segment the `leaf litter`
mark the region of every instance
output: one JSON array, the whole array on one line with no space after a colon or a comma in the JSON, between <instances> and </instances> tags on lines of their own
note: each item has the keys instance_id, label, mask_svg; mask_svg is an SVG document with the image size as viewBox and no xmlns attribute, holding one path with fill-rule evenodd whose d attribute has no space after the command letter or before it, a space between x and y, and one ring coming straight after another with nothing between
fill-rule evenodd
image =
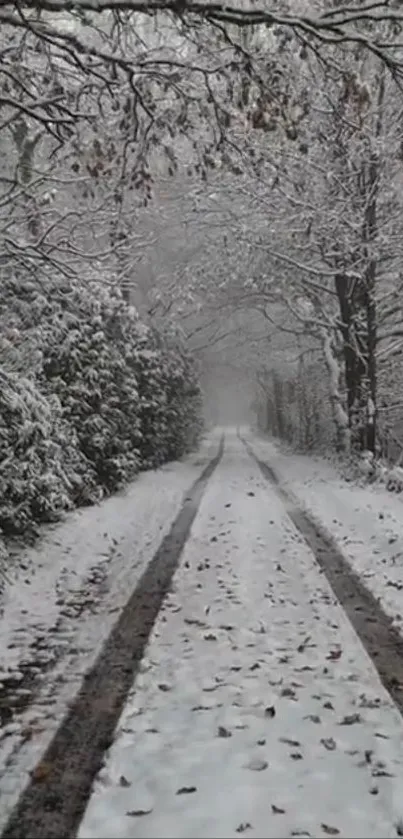
<instances>
[{"instance_id":1,"label":"leaf litter","mask_svg":"<svg viewBox=\"0 0 403 839\"><path fill-rule=\"evenodd\" d=\"M194 570L210 541L205 513L215 512L219 529L227 524L217 518L217 496L228 495L234 524L225 546L220 539L213 550L220 563L221 587L212 560L203 591L195 589L194 575L180 566L176 579L176 597L190 615L202 615L207 601L213 603L211 628L186 621L190 646L184 659L180 615L168 613L164 625L158 619L148 655L157 665L141 679L142 706L148 708L147 728L154 724L161 731L152 749L146 744L141 720L120 749L119 732L106 760L106 770L116 777L115 766L135 785L141 785L145 774L155 786L154 812L131 832L133 837L151 839L164 824L164 835L209 835L255 831L257 835L274 837L284 818L286 834L291 836L340 835L389 835L397 821L388 807L392 789L399 791L403 774L403 726L342 610L317 567L306 544L295 539L295 531L283 507L269 487L256 489L254 501L246 513L241 497L243 483L228 477L238 443L231 438L231 454L207 489L183 557ZM106 783L95 787L78 839L99 839L96 825L102 811L104 834L123 838L110 787ZM345 752L347 734L337 726L350 727L347 744L361 757L374 750L382 765L371 759L368 774ZM380 697L383 705L375 707L377 732L369 710L364 719L354 709L362 695ZM181 787L175 794L184 798L180 811L172 803L172 777L188 777L191 761L194 786ZM203 690L216 673L222 678L218 704L202 703ZM282 574L275 573L275 560L268 572L267 544L275 557L281 555ZM274 582L273 601L265 599L268 573ZM368 782L368 775L383 777L378 793ZM171 691L160 691L157 683L170 683ZM214 634L216 643L207 645L205 635ZM247 473L254 468L247 457L243 465ZM268 493L272 518L270 528L267 516ZM341 814L336 825L330 817L333 811ZM118 791L126 796L130 810L130 789ZM319 717L316 702L328 712ZM297 661L299 683L293 684ZM231 626L231 638L220 627ZM259 745L261 759L252 755ZM262 548L257 544L256 535L262 536ZM205 711L193 715L192 709ZM396 773L396 783L389 767Z\"/></svg>"}]
</instances>

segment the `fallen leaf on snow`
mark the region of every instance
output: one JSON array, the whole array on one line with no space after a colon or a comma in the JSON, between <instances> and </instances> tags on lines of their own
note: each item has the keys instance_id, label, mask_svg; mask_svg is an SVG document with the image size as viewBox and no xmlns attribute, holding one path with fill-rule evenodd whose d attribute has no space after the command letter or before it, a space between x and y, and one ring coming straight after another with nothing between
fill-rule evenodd
<instances>
[{"instance_id":1,"label":"fallen leaf on snow","mask_svg":"<svg viewBox=\"0 0 403 839\"><path fill-rule=\"evenodd\" d=\"M210 641L215 641L217 640L217 636L213 633L208 633L204 635L204 639Z\"/></svg>"},{"instance_id":2,"label":"fallen leaf on snow","mask_svg":"<svg viewBox=\"0 0 403 839\"><path fill-rule=\"evenodd\" d=\"M247 768L253 771L263 771L268 768L268 762L259 758L252 758L245 766L245 768Z\"/></svg>"},{"instance_id":3,"label":"fallen leaf on snow","mask_svg":"<svg viewBox=\"0 0 403 839\"><path fill-rule=\"evenodd\" d=\"M301 760L303 759L303 755L299 752L292 752L291 754L290 752L290 757L294 760Z\"/></svg>"},{"instance_id":4,"label":"fallen leaf on snow","mask_svg":"<svg viewBox=\"0 0 403 839\"><path fill-rule=\"evenodd\" d=\"M297 651L300 653L304 652L306 648L311 640L311 635L308 635L301 644L297 647Z\"/></svg>"},{"instance_id":5,"label":"fallen leaf on snow","mask_svg":"<svg viewBox=\"0 0 403 839\"><path fill-rule=\"evenodd\" d=\"M379 767L374 767L372 774L373 777L390 777L388 778L394 777L393 773L388 772L386 769Z\"/></svg>"},{"instance_id":6,"label":"fallen leaf on snow","mask_svg":"<svg viewBox=\"0 0 403 839\"><path fill-rule=\"evenodd\" d=\"M165 683L160 683L159 685L158 683L158 688L163 692L167 692L171 690L171 686Z\"/></svg>"},{"instance_id":7,"label":"fallen leaf on snow","mask_svg":"<svg viewBox=\"0 0 403 839\"><path fill-rule=\"evenodd\" d=\"M343 718L339 724L342 725L351 725L355 724L360 723L362 722L362 718L360 714L358 713L354 713L350 715L347 715Z\"/></svg>"},{"instance_id":8,"label":"fallen leaf on snow","mask_svg":"<svg viewBox=\"0 0 403 839\"><path fill-rule=\"evenodd\" d=\"M236 828L236 832L238 833L242 833L249 829L252 829L252 825L248 822L244 822L246 823L242 823Z\"/></svg>"},{"instance_id":9,"label":"fallen leaf on snow","mask_svg":"<svg viewBox=\"0 0 403 839\"><path fill-rule=\"evenodd\" d=\"M360 707L371 709L376 709L380 707L381 701L379 697L373 699L368 697L363 693L360 697L360 701L359 703Z\"/></svg>"},{"instance_id":10,"label":"fallen leaf on snow","mask_svg":"<svg viewBox=\"0 0 403 839\"><path fill-rule=\"evenodd\" d=\"M187 618L185 617L183 622L189 625L194 625L202 628L206 627L206 623L203 621L199 619L195 618Z\"/></svg>"},{"instance_id":11,"label":"fallen leaf on snow","mask_svg":"<svg viewBox=\"0 0 403 839\"><path fill-rule=\"evenodd\" d=\"M318 715L314 714L309 714L304 717L304 719L308 719L312 722L316 724L320 724L321 723L321 719Z\"/></svg>"},{"instance_id":12,"label":"fallen leaf on snow","mask_svg":"<svg viewBox=\"0 0 403 839\"><path fill-rule=\"evenodd\" d=\"M119 781L120 786L124 787L128 787L131 786L131 782L127 780L127 778L123 775L121 775Z\"/></svg>"},{"instance_id":13,"label":"fallen leaf on snow","mask_svg":"<svg viewBox=\"0 0 403 839\"><path fill-rule=\"evenodd\" d=\"M275 716L276 712L275 708L272 704L272 706L267 706L265 709L265 716L269 718L273 718Z\"/></svg>"},{"instance_id":14,"label":"fallen leaf on snow","mask_svg":"<svg viewBox=\"0 0 403 839\"><path fill-rule=\"evenodd\" d=\"M310 837L311 835L308 831L295 829L297 830L295 830L291 831L291 836L294 837Z\"/></svg>"},{"instance_id":15,"label":"fallen leaf on snow","mask_svg":"<svg viewBox=\"0 0 403 839\"><path fill-rule=\"evenodd\" d=\"M332 826L323 823L322 822L321 827L324 832L329 835L337 835L341 832L338 829Z\"/></svg>"},{"instance_id":16,"label":"fallen leaf on snow","mask_svg":"<svg viewBox=\"0 0 403 839\"><path fill-rule=\"evenodd\" d=\"M282 689L281 694L282 697L293 699L296 699L296 693L294 689L290 687L286 687Z\"/></svg>"},{"instance_id":17,"label":"fallen leaf on snow","mask_svg":"<svg viewBox=\"0 0 403 839\"><path fill-rule=\"evenodd\" d=\"M196 786L185 786L180 788L179 788L176 793L177 795L184 794L188 794L196 792L197 790Z\"/></svg>"},{"instance_id":18,"label":"fallen leaf on snow","mask_svg":"<svg viewBox=\"0 0 403 839\"><path fill-rule=\"evenodd\" d=\"M218 731L217 736L223 738L228 738L232 736L232 732L223 726L221 725L219 726L218 727Z\"/></svg>"},{"instance_id":19,"label":"fallen leaf on snow","mask_svg":"<svg viewBox=\"0 0 403 839\"><path fill-rule=\"evenodd\" d=\"M335 740L331 737L329 738L322 738L320 742L327 750L332 751L336 749L336 744Z\"/></svg>"},{"instance_id":20,"label":"fallen leaf on snow","mask_svg":"<svg viewBox=\"0 0 403 839\"><path fill-rule=\"evenodd\" d=\"M279 742L283 743L292 747L300 747L300 745L301 745L299 741L284 737L279 737Z\"/></svg>"},{"instance_id":21,"label":"fallen leaf on snow","mask_svg":"<svg viewBox=\"0 0 403 839\"><path fill-rule=\"evenodd\" d=\"M336 661L340 659L342 654L342 650L340 649L338 650L331 650L327 656L326 658L329 660Z\"/></svg>"},{"instance_id":22,"label":"fallen leaf on snow","mask_svg":"<svg viewBox=\"0 0 403 839\"><path fill-rule=\"evenodd\" d=\"M139 817L147 815L151 813L153 808L149 808L151 809L137 809L129 811L126 812L126 815L132 817Z\"/></svg>"},{"instance_id":23,"label":"fallen leaf on snow","mask_svg":"<svg viewBox=\"0 0 403 839\"><path fill-rule=\"evenodd\" d=\"M274 804L272 804L271 807L272 813L275 814L285 814L286 811L282 808L279 807Z\"/></svg>"}]
</instances>

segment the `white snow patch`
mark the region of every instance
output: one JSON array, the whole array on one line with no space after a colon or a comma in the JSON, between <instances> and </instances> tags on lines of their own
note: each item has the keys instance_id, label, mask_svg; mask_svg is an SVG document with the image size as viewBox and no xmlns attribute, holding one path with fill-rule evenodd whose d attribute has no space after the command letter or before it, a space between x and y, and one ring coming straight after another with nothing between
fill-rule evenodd
<instances>
[{"instance_id":1,"label":"white snow patch","mask_svg":"<svg viewBox=\"0 0 403 839\"><path fill-rule=\"evenodd\" d=\"M252 837L304 836L393 837L403 812L401 789L403 777L403 727L401 717L382 685L373 666L302 537L294 527L274 490L269 487L235 435L227 435L225 456L208 485L169 595L154 628L144 663L119 722L114 741L97 780L78 834L79 839L102 839L108 837L235 837L243 833Z\"/></svg>"}]
</instances>

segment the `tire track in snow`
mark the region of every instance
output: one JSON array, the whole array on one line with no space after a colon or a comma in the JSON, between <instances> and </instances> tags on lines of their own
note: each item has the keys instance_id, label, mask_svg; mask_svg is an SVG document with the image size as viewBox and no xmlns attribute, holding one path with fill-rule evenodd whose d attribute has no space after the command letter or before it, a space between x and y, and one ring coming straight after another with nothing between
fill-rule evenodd
<instances>
[{"instance_id":1,"label":"tire track in snow","mask_svg":"<svg viewBox=\"0 0 403 839\"><path fill-rule=\"evenodd\" d=\"M279 477L268 463L259 459L250 444L237 433L249 454L259 467L265 479L273 485L284 504L290 518L312 551L318 563L371 659L385 688L389 692L401 714L403 714L403 639L393 624L392 618L385 613L378 601L355 572L329 533L305 511L301 507L293 496L282 487Z\"/></svg>"},{"instance_id":2,"label":"tire track in snow","mask_svg":"<svg viewBox=\"0 0 403 839\"><path fill-rule=\"evenodd\" d=\"M24 836L33 839L72 839L76 832L90 795L93 779L101 767L104 753L111 743L115 727L135 677L156 618L169 587L208 482L223 456L225 438L222 438L216 455L208 464L186 495L184 503L170 530L144 572L104 645L94 665L85 676L81 688L73 702L68 713L34 771L30 782L20 797L2 833L2 839L19 839Z\"/></svg>"}]
</instances>

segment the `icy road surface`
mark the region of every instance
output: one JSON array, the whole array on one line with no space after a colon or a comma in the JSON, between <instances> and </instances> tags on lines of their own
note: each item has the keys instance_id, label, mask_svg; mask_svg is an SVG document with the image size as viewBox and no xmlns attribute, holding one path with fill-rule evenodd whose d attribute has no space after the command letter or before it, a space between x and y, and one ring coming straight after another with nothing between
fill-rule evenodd
<instances>
[{"instance_id":1,"label":"icy road surface","mask_svg":"<svg viewBox=\"0 0 403 839\"><path fill-rule=\"evenodd\" d=\"M173 587L157 619L141 667L94 788L78 834L79 839L134 837L282 837L296 836L391 837L403 834L403 720L381 684L375 669L307 545L291 521L275 490L267 482L235 433L226 434L224 457L210 480L175 575Z\"/></svg>"}]
</instances>

